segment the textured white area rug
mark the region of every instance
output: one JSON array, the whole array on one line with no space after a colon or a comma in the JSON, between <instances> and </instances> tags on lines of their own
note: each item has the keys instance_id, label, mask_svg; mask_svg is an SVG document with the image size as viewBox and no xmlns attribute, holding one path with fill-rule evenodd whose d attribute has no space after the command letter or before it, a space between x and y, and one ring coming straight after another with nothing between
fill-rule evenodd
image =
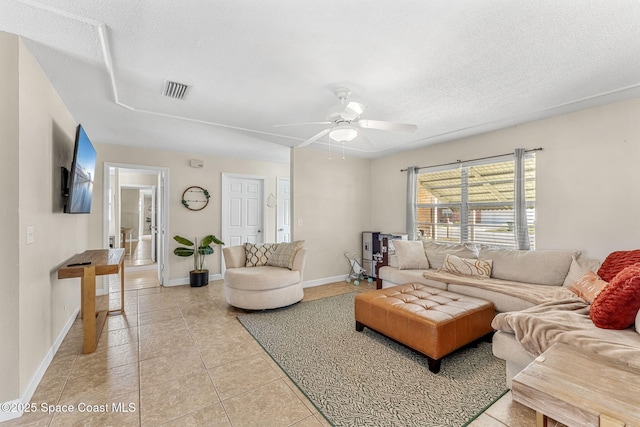
<instances>
[{"instance_id":1,"label":"textured white area rug","mask_svg":"<svg viewBox=\"0 0 640 427\"><path fill-rule=\"evenodd\" d=\"M490 343L482 343L476 348L466 348L446 357L438 374L430 373L425 357L367 328L362 332L356 332L353 309L355 293L308 302L304 302L286 308L239 315L238 319L327 419L336 426L462 426L469 422L506 392L504 361L493 357Z\"/></svg>"}]
</instances>

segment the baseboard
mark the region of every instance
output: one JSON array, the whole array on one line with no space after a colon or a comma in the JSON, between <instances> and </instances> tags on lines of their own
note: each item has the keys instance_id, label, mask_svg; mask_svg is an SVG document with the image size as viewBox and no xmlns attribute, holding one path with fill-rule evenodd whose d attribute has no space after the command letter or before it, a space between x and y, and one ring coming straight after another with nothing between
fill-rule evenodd
<instances>
[{"instance_id":1,"label":"baseboard","mask_svg":"<svg viewBox=\"0 0 640 427\"><path fill-rule=\"evenodd\" d=\"M158 268L158 264L156 263L152 263L154 264L149 264L137 266L132 266L126 267L126 272L138 271L147 270L157 270Z\"/></svg>"},{"instance_id":2,"label":"baseboard","mask_svg":"<svg viewBox=\"0 0 640 427\"><path fill-rule=\"evenodd\" d=\"M340 275L338 276L329 277L307 281L303 281L303 288L319 286L326 284L344 281L348 278L348 275ZM189 285L189 278L178 278L166 282L164 286L168 287L175 286ZM222 280L224 277L220 274L212 274L208 277L210 281L218 280Z\"/></svg>"},{"instance_id":3,"label":"baseboard","mask_svg":"<svg viewBox=\"0 0 640 427\"><path fill-rule=\"evenodd\" d=\"M173 279L165 282L164 286L167 287L180 286L185 285L189 285L190 283L188 276L187 278L183 278ZM211 281L222 280L224 277L220 274L211 274L210 273L209 278L210 283Z\"/></svg>"},{"instance_id":4,"label":"baseboard","mask_svg":"<svg viewBox=\"0 0 640 427\"><path fill-rule=\"evenodd\" d=\"M303 283L303 288L318 286L326 284L344 281L346 281L348 275L338 275L340 276L326 277L328 278L317 279L309 281L304 281Z\"/></svg>"},{"instance_id":5,"label":"baseboard","mask_svg":"<svg viewBox=\"0 0 640 427\"><path fill-rule=\"evenodd\" d=\"M340 275L336 276L330 277L308 281L303 281L303 288L318 286L326 284L344 281L348 278L348 275ZM175 286L189 285L189 278L178 278L166 282L164 286L168 287ZM224 277L220 274L211 274L209 277L209 281L222 280Z\"/></svg>"},{"instance_id":6,"label":"baseboard","mask_svg":"<svg viewBox=\"0 0 640 427\"><path fill-rule=\"evenodd\" d=\"M20 398L7 402L0 403L0 407L5 407L19 409L30 401L35 391L56 353L80 312L80 307L77 307L56 339L38 368L32 377L26 389ZM3 411L0 411L0 423L2 422L21 417L24 411Z\"/></svg>"}]
</instances>

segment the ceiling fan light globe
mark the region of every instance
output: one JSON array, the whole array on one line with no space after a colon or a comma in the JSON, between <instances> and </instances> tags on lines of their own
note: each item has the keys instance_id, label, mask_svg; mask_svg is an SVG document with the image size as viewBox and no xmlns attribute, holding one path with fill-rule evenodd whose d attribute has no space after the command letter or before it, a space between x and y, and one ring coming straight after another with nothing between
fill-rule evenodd
<instances>
[{"instance_id":1,"label":"ceiling fan light globe","mask_svg":"<svg viewBox=\"0 0 640 427\"><path fill-rule=\"evenodd\" d=\"M332 140L343 143L349 142L355 139L358 135L357 130L350 128L338 128L330 131L329 135Z\"/></svg>"}]
</instances>

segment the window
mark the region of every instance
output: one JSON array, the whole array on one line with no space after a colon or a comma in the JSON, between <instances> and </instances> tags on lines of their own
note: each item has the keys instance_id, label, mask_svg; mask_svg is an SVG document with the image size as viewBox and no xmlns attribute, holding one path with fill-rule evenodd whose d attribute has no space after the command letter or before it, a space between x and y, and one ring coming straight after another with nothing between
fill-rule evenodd
<instances>
[{"instance_id":1,"label":"window","mask_svg":"<svg viewBox=\"0 0 640 427\"><path fill-rule=\"evenodd\" d=\"M415 216L419 235L424 238L449 242L475 242L516 249L516 216L518 208L515 202L515 161L513 156L505 156L481 162L468 162L446 167L422 168L417 171ZM535 248L535 153L531 152L524 155L524 189L527 227L530 249Z\"/></svg>"}]
</instances>

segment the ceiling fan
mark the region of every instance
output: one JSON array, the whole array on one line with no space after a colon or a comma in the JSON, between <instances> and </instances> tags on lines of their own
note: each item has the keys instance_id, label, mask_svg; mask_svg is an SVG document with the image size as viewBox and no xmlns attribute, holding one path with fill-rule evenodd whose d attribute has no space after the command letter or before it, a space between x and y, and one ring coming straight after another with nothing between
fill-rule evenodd
<instances>
[{"instance_id":1,"label":"ceiling fan","mask_svg":"<svg viewBox=\"0 0 640 427\"><path fill-rule=\"evenodd\" d=\"M350 142L359 136L367 142L372 143L360 129L374 129L388 131L411 133L417 131L417 126L413 124L408 124L376 120L361 119L361 114L365 111L365 106L359 102L351 101L347 99L350 94L349 88L338 88L334 93L340 102L337 106L330 108L327 117L327 121L275 125L275 127L311 125L317 125L321 124L330 126L307 139L298 145L298 147L304 147L311 144L328 134L331 140L342 143Z\"/></svg>"}]
</instances>

